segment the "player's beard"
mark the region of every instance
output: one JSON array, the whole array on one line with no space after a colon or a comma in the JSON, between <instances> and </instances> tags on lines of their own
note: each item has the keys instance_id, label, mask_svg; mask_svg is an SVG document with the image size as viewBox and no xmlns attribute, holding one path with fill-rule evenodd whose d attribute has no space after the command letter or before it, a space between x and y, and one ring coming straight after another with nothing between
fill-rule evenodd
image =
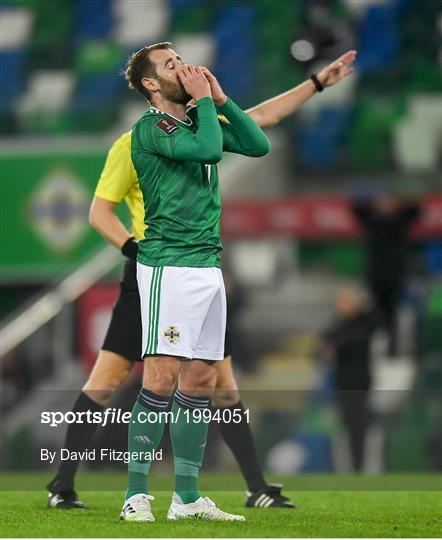
<instances>
[{"instance_id":1,"label":"player's beard","mask_svg":"<svg viewBox=\"0 0 442 540\"><path fill-rule=\"evenodd\" d=\"M164 98L171 102L184 105L188 103L192 98L186 91L184 87L180 81L175 83L162 78L158 77L161 87L161 93Z\"/></svg>"}]
</instances>

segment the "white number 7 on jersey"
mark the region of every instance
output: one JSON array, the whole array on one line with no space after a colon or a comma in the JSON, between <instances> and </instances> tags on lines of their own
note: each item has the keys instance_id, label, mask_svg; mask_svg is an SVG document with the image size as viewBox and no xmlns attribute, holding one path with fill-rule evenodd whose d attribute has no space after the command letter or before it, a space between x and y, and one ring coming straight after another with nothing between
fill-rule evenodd
<instances>
[{"instance_id":1,"label":"white number 7 on jersey","mask_svg":"<svg viewBox=\"0 0 442 540\"><path fill-rule=\"evenodd\" d=\"M212 169L212 165L208 164L205 164L206 175L208 180L209 186L210 186L211 175Z\"/></svg>"}]
</instances>

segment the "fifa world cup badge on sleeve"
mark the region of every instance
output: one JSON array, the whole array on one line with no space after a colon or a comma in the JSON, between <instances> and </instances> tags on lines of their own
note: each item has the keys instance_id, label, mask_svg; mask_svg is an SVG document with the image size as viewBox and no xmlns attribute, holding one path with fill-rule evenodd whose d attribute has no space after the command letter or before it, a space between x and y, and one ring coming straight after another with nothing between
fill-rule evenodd
<instances>
[{"instance_id":1,"label":"fifa world cup badge on sleeve","mask_svg":"<svg viewBox=\"0 0 442 540\"><path fill-rule=\"evenodd\" d=\"M162 119L158 121L155 125L160 129L167 135L173 134L177 129L178 131L179 127L173 120L166 118L162 118Z\"/></svg>"}]
</instances>

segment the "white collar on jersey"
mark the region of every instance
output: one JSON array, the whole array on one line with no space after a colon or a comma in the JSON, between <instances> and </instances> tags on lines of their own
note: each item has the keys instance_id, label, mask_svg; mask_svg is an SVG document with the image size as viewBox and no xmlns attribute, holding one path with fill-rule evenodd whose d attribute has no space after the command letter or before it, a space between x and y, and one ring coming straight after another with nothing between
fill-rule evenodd
<instances>
[{"instance_id":1,"label":"white collar on jersey","mask_svg":"<svg viewBox=\"0 0 442 540\"><path fill-rule=\"evenodd\" d=\"M171 117L180 122L188 126L192 125L193 123L192 119L187 116L187 113L196 106L192 105L186 108L186 115L187 121L181 120L166 112L152 106L150 107L150 111L159 114L166 114Z\"/></svg>"}]
</instances>

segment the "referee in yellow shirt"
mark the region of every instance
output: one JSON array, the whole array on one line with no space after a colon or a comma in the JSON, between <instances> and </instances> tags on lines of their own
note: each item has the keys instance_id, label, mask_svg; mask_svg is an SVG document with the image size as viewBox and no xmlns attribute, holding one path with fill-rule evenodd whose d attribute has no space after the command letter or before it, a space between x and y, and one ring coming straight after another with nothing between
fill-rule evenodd
<instances>
[{"instance_id":1,"label":"referee in yellow shirt","mask_svg":"<svg viewBox=\"0 0 442 540\"><path fill-rule=\"evenodd\" d=\"M131 132L126 132L114 142L108 154L90 210L90 223L104 238L121 250L127 258L119 296L114 306L111 321L103 344L93 369L72 410L76 412L89 411L101 411L106 408L114 392L123 384L130 372L135 361L142 361L142 333L140 306L136 275L137 241L143 238L145 229L143 199L131 158ZM234 454L248 487L246 506L266 508L271 507L295 508L293 504L281 493L281 485L266 484L257 458L250 427L243 413L241 423L219 422L220 430L224 440ZM324 88L335 84L352 72L351 66L356 56L355 51L349 51L308 80L294 88L246 111L261 127L268 127L276 124L294 112L316 93ZM78 499L74 485L79 462L74 460L67 460L60 463L55 478L47 485L49 506L55 508L85 508L84 504ZM217 383L213 405L222 409L227 408L244 411L231 365L231 344L228 328L226 334L224 360L217 363ZM78 452L88 448L98 425L90 423L72 423L68 427L63 448ZM129 233L114 212L123 199L129 210L133 235Z\"/></svg>"}]
</instances>

